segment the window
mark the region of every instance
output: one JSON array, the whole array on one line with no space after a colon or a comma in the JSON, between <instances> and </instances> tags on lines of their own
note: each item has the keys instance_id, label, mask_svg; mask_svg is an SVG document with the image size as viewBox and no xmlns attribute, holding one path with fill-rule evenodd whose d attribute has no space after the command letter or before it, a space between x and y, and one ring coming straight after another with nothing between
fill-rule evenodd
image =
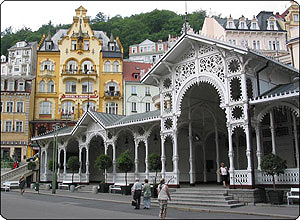
<instances>
[{"instance_id":1,"label":"window","mask_svg":"<svg viewBox=\"0 0 300 220\"><path fill-rule=\"evenodd\" d=\"M18 82L18 91L24 91L25 89L25 83L23 82Z\"/></svg>"},{"instance_id":2,"label":"window","mask_svg":"<svg viewBox=\"0 0 300 220\"><path fill-rule=\"evenodd\" d=\"M51 114L52 112L52 104L49 102L41 102L40 105L40 109L39 113L42 114Z\"/></svg>"},{"instance_id":3,"label":"window","mask_svg":"<svg viewBox=\"0 0 300 220\"><path fill-rule=\"evenodd\" d=\"M89 41L85 40L84 43L84 50L89 50Z\"/></svg>"},{"instance_id":4,"label":"window","mask_svg":"<svg viewBox=\"0 0 300 220\"><path fill-rule=\"evenodd\" d=\"M233 45L236 45L236 40L232 40Z\"/></svg>"},{"instance_id":5,"label":"window","mask_svg":"<svg viewBox=\"0 0 300 220\"><path fill-rule=\"evenodd\" d=\"M233 28L233 22L231 21L229 22L228 23L228 28Z\"/></svg>"},{"instance_id":6,"label":"window","mask_svg":"<svg viewBox=\"0 0 300 220\"><path fill-rule=\"evenodd\" d=\"M76 61L74 60L70 60L67 64L67 72L72 73L76 73L78 69L78 65Z\"/></svg>"},{"instance_id":7,"label":"window","mask_svg":"<svg viewBox=\"0 0 300 220\"><path fill-rule=\"evenodd\" d=\"M51 50L52 48L52 42L46 42L46 50Z\"/></svg>"},{"instance_id":8,"label":"window","mask_svg":"<svg viewBox=\"0 0 300 220\"><path fill-rule=\"evenodd\" d=\"M5 131L8 132L12 132L12 121L5 121Z\"/></svg>"},{"instance_id":9,"label":"window","mask_svg":"<svg viewBox=\"0 0 300 220\"><path fill-rule=\"evenodd\" d=\"M256 47L258 48L256 49L260 49L260 41L258 39L257 42L255 43L257 43Z\"/></svg>"},{"instance_id":10,"label":"window","mask_svg":"<svg viewBox=\"0 0 300 220\"><path fill-rule=\"evenodd\" d=\"M158 45L158 49L159 51L163 50L163 45L161 44Z\"/></svg>"},{"instance_id":11,"label":"window","mask_svg":"<svg viewBox=\"0 0 300 220\"><path fill-rule=\"evenodd\" d=\"M23 122L21 121L16 121L16 127L15 125L16 129L16 132L23 132Z\"/></svg>"},{"instance_id":12,"label":"window","mask_svg":"<svg viewBox=\"0 0 300 220\"><path fill-rule=\"evenodd\" d=\"M61 115L64 116L70 116L74 114L75 107L74 103L70 101L65 101L67 102L63 102L62 106Z\"/></svg>"},{"instance_id":13,"label":"window","mask_svg":"<svg viewBox=\"0 0 300 220\"><path fill-rule=\"evenodd\" d=\"M89 105L89 111L95 111L95 103L93 102L85 102L83 106L83 112L86 112L87 108L88 103Z\"/></svg>"},{"instance_id":14,"label":"window","mask_svg":"<svg viewBox=\"0 0 300 220\"><path fill-rule=\"evenodd\" d=\"M118 63L117 61L113 63L113 71L115 72L119 72L119 61Z\"/></svg>"},{"instance_id":15,"label":"window","mask_svg":"<svg viewBox=\"0 0 300 220\"><path fill-rule=\"evenodd\" d=\"M274 21L270 21L270 30L274 30L275 28L274 29L275 25L274 27Z\"/></svg>"},{"instance_id":16,"label":"window","mask_svg":"<svg viewBox=\"0 0 300 220\"><path fill-rule=\"evenodd\" d=\"M104 70L106 72L110 72L111 70L110 69L111 65L109 61L107 61L106 63L105 61Z\"/></svg>"},{"instance_id":17,"label":"window","mask_svg":"<svg viewBox=\"0 0 300 220\"><path fill-rule=\"evenodd\" d=\"M298 22L299 20L299 15L297 14L293 14L293 21Z\"/></svg>"},{"instance_id":18,"label":"window","mask_svg":"<svg viewBox=\"0 0 300 220\"><path fill-rule=\"evenodd\" d=\"M46 92L45 87L45 82L43 79L41 82L40 80L39 87L39 92Z\"/></svg>"},{"instance_id":19,"label":"window","mask_svg":"<svg viewBox=\"0 0 300 220\"><path fill-rule=\"evenodd\" d=\"M119 93L120 89L118 83L114 82L108 82L107 84L106 82L105 91L106 95L111 96L118 96L120 95L120 91Z\"/></svg>"},{"instance_id":20,"label":"window","mask_svg":"<svg viewBox=\"0 0 300 220\"><path fill-rule=\"evenodd\" d=\"M136 53L137 51L136 47L132 47L132 53Z\"/></svg>"},{"instance_id":21,"label":"window","mask_svg":"<svg viewBox=\"0 0 300 220\"><path fill-rule=\"evenodd\" d=\"M257 49L257 47L256 40L253 40L253 49Z\"/></svg>"},{"instance_id":22,"label":"window","mask_svg":"<svg viewBox=\"0 0 300 220\"><path fill-rule=\"evenodd\" d=\"M88 81L82 83L82 93L91 93L93 90L93 83L91 82L86 82Z\"/></svg>"},{"instance_id":23,"label":"window","mask_svg":"<svg viewBox=\"0 0 300 220\"><path fill-rule=\"evenodd\" d=\"M138 73L134 73L133 75L134 79L138 79L139 78L139 74Z\"/></svg>"},{"instance_id":24,"label":"window","mask_svg":"<svg viewBox=\"0 0 300 220\"><path fill-rule=\"evenodd\" d=\"M240 24L241 29L245 29L245 24L246 23L242 22Z\"/></svg>"},{"instance_id":25,"label":"window","mask_svg":"<svg viewBox=\"0 0 300 220\"><path fill-rule=\"evenodd\" d=\"M55 92L54 82L51 80L50 82L49 80L48 87L48 92L51 93Z\"/></svg>"},{"instance_id":26,"label":"window","mask_svg":"<svg viewBox=\"0 0 300 220\"><path fill-rule=\"evenodd\" d=\"M72 45L71 50L76 50L76 41L72 41Z\"/></svg>"},{"instance_id":27,"label":"window","mask_svg":"<svg viewBox=\"0 0 300 220\"><path fill-rule=\"evenodd\" d=\"M276 49L279 50L280 50L280 45L279 41L276 41Z\"/></svg>"},{"instance_id":28,"label":"window","mask_svg":"<svg viewBox=\"0 0 300 220\"><path fill-rule=\"evenodd\" d=\"M145 87L145 95L148 96L150 95L150 87Z\"/></svg>"},{"instance_id":29,"label":"window","mask_svg":"<svg viewBox=\"0 0 300 220\"><path fill-rule=\"evenodd\" d=\"M54 71L54 67L55 67L54 63L51 61L46 61L42 62L42 63L40 67L40 70L43 71L45 70Z\"/></svg>"},{"instance_id":30,"label":"window","mask_svg":"<svg viewBox=\"0 0 300 220\"><path fill-rule=\"evenodd\" d=\"M131 86L131 94L133 95L137 95L136 90L136 86Z\"/></svg>"},{"instance_id":31,"label":"window","mask_svg":"<svg viewBox=\"0 0 300 220\"><path fill-rule=\"evenodd\" d=\"M14 89L14 81L13 80L9 80L8 83L8 91L13 91Z\"/></svg>"},{"instance_id":32,"label":"window","mask_svg":"<svg viewBox=\"0 0 300 220\"><path fill-rule=\"evenodd\" d=\"M137 103L136 102L132 102L132 112L137 112L137 104L136 106Z\"/></svg>"},{"instance_id":33,"label":"window","mask_svg":"<svg viewBox=\"0 0 300 220\"><path fill-rule=\"evenodd\" d=\"M3 112L3 102L1 100L0 105L0 112Z\"/></svg>"},{"instance_id":34,"label":"window","mask_svg":"<svg viewBox=\"0 0 300 220\"><path fill-rule=\"evenodd\" d=\"M76 82L72 81L68 81L66 84L66 92L69 93L76 93Z\"/></svg>"},{"instance_id":35,"label":"window","mask_svg":"<svg viewBox=\"0 0 300 220\"><path fill-rule=\"evenodd\" d=\"M118 104L113 102L109 103L107 103L106 106L106 113L113 114L117 114L118 110Z\"/></svg>"},{"instance_id":36,"label":"window","mask_svg":"<svg viewBox=\"0 0 300 220\"><path fill-rule=\"evenodd\" d=\"M24 106L23 102L18 101L17 103L16 101L16 112L24 112L24 110L23 106Z\"/></svg>"},{"instance_id":37,"label":"window","mask_svg":"<svg viewBox=\"0 0 300 220\"><path fill-rule=\"evenodd\" d=\"M13 102L12 101L8 101L7 103L6 101L6 112L13 112Z\"/></svg>"},{"instance_id":38,"label":"window","mask_svg":"<svg viewBox=\"0 0 300 220\"><path fill-rule=\"evenodd\" d=\"M15 66L14 69L15 72L19 72L20 69L19 66Z\"/></svg>"},{"instance_id":39,"label":"window","mask_svg":"<svg viewBox=\"0 0 300 220\"><path fill-rule=\"evenodd\" d=\"M253 30L257 29L257 24L256 23L252 23L252 29L255 29Z\"/></svg>"},{"instance_id":40,"label":"window","mask_svg":"<svg viewBox=\"0 0 300 220\"><path fill-rule=\"evenodd\" d=\"M149 112L150 110L150 103L146 103L146 112Z\"/></svg>"}]
</instances>

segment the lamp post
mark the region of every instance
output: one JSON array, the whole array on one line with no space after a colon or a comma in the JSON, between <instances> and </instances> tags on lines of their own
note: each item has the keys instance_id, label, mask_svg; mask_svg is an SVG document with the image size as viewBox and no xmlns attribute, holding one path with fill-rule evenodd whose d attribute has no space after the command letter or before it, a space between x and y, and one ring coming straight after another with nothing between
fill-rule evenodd
<instances>
[{"instance_id":1,"label":"lamp post","mask_svg":"<svg viewBox=\"0 0 300 220\"><path fill-rule=\"evenodd\" d=\"M35 188L36 186L36 192L37 190L39 195L39 189L40 175L40 171L41 167L40 169L41 159L41 148L39 144L38 145L38 141L36 141L32 143L31 146L33 147L37 147L39 148L38 155L38 160L39 166L37 172L37 182Z\"/></svg>"},{"instance_id":2,"label":"lamp post","mask_svg":"<svg viewBox=\"0 0 300 220\"><path fill-rule=\"evenodd\" d=\"M57 175L56 170L57 170L56 165L56 160L57 144L57 130L59 127L59 123L57 123L53 126L54 128L54 132L53 149L53 160L52 177L52 194L55 194L56 192Z\"/></svg>"}]
</instances>

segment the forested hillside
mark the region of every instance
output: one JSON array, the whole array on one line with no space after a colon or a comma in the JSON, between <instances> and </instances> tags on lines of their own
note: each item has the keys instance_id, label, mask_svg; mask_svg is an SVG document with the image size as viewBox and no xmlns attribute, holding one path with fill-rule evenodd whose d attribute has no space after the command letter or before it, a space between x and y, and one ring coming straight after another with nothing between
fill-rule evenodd
<instances>
[{"instance_id":1,"label":"forested hillside","mask_svg":"<svg viewBox=\"0 0 300 220\"><path fill-rule=\"evenodd\" d=\"M112 32L114 37L119 37L124 49L124 58L128 58L128 51L129 45L141 43L143 41L147 38L155 42L159 40L167 41L169 33L173 36L179 36L185 19L185 15L179 15L174 12L166 10L158 10L156 9L151 12L138 14L123 18L122 16L118 15L111 18L100 12L90 21L91 27L94 30L101 30L107 33L108 38ZM27 42L35 41L39 42L43 34L47 35L50 31L51 37L59 29L68 29L72 24L62 24L54 26L49 20L49 23L41 26L36 32L27 27L24 28L15 32L12 31L13 27L8 28L1 32L1 54L7 55L7 49L14 45L16 42L24 40L29 41ZM207 12L203 10L198 10L188 15L188 21L196 33L201 29Z\"/></svg>"}]
</instances>

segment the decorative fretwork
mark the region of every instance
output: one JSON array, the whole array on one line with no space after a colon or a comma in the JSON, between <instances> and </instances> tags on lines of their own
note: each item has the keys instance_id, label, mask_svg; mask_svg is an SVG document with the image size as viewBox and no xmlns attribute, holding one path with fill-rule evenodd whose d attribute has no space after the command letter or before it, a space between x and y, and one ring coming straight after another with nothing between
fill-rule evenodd
<instances>
[{"instance_id":1,"label":"decorative fretwork","mask_svg":"<svg viewBox=\"0 0 300 220\"><path fill-rule=\"evenodd\" d=\"M181 57L181 61L182 61L195 57L195 49L191 48Z\"/></svg>"},{"instance_id":2,"label":"decorative fretwork","mask_svg":"<svg viewBox=\"0 0 300 220\"><path fill-rule=\"evenodd\" d=\"M170 78L166 78L165 80L164 78L163 85L164 89L169 89L171 87L172 83L172 82Z\"/></svg>"},{"instance_id":3,"label":"decorative fretwork","mask_svg":"<svg viewBox=\"0 0 300 220\"><path fill-rule=\"evenodd\" d=\"M241 70L241 66L238 60L239 59L232 59L228 61L227 60L228 71L230 74L234 74L240 72Z\"/></svg>"},{"instance_id":4,"label":"decorative fretwork","mask_svg":"<svg viewBox=\"0 0 300 220\"><path fill-rule=\"evenodd\" d=\"M164 122L164 125L165 129L171 129L173 125L173 120L171 118L167 118Z\"/></svg>"},{"instance_id":5,"label":"decorative fretwork","mask_svg":"<svg viewBox=\"0 0 300 220\"><path fill-rule=\"evenodd\" d=\"M108 132L107 134L107 138L110 139L112 139L113 135L112 136L111 132Z\"/></svg>"},{"instance_id":6,"label":"decorative fretwork","mask_svg":"<svg viewBox=\"0 0 300 220\"><path fill-rule=\"evenodd\" d=\"M235 106L234 108L233 106L232 113L232 118L235 120L239 120L243 118L244 116L244 112L242 107L240 106Z\"/></svg>"},{"instance_id":7,"label":"decorative fretwork","mask_svg":"<svg viewBox=\"0 0 300 220\"><path fill-rule=\"evenodd\" d=\"M186 79L190 76L195 74L195 62L193 61L194 62L190 62L176 66L175 71L175 87L176 93L177 93L180 87L185 80Z\"/></svg>"},{"instance_id":8,"label":"decorative fretwork","mask_svg":"<svg viewBox=\"0 0 300 220\"><path fill-rule=\"evenodd\" d=\"M164 102L164 112L167 113L171 112L172 108L172 95L171 93L167 93L165 94L164 95L164 100L163 98Z\"/></svg>"},{"instance_id":9,"label":"decorative fretwork","mask_svg":"<svg viewBox=\"0 0 300 220\"><path fill-rule=\"evenodd\" d=\"M231 101L240 101L242 98L241 81L242 80L238 77L235 77L231 79L230 84L230 88L231 92L230 93L230 97Z\"/></svg>"},{"instance_id":10,"label":"decorative fretwork","mask_svg":"<svg viewBox=\"0 0 300 220\"><path fill-rule=\"evenodd\" d=\"M222 57L218 54L216 54L211 56L210 56L199 59L199 73L207 72L216 75L223 83L225 82L224 65Z\"/></svg>"},{"instance_id":11,"label":"decorative fretwork","mask_svg":"<svg viewBox=\"0 0 300 220\"><path fill-rule=\"evenodd\" d=\"M214 47L212 46L207 46L202 44L202 45L199 46L199 55L202 55L209 52L213 52L214 51Z\"/></svg>"}]
</instances>

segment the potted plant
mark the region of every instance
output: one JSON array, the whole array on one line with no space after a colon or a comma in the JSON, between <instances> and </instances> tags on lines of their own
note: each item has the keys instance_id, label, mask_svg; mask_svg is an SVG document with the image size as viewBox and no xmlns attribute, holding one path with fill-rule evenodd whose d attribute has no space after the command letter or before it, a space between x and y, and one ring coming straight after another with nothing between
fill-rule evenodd
<instances>
[{"instance_id":1,"label":"potted plant","mask_svg":"<svg viewBox=\"0 0 300 220\"><path fill-rule=\"evenodd\" d=\"M67 167L72 170L72 179L71 183L73 186L73 180L74 172L78 170L79 168L79 160L77 156L72 156L68 159L67 163ZM71 191L73 191L73 188L75 187L70 187Z\"/></svg>"},{"instance_id":2,"label":"potted plant","mask_svg":"<svg viewBox=\"0 0 300 220\"><path fill-rule=\"evenodd\" d=\"M276 191L275 184L275 175L283 174L287 167L286 163L287 164L286 160L283 160L278 156L271 153L266 155L262 158L261 167L262 170L265 174L273 176L272 177L273 186L273 190L271 190L267 191L267 197L272 204L281 204L283 199L283 191Z\"/></svg>"},{"instance_id":3,"label":"potted plant","mask_svg":"<svg viewBox=\"0 0 300 220\"><path fill-rule=\"evenodd\" d=\"M133 169L134 164L130 157L129 152L127 149L126 151L122 153L119 157L116 162L117 163L117 167L123 172L125 172L125 179L126 185L122 187L121 186L122 191L125 195L129 195L131 194L131 190L130 186L127 186L127 173Z\"/></svg>"},{"instance_id":4,"label":"potted plant","mask_svg":"<svg viewBox=\"0 0 300 220\"><path fill-rule=\"evenodd\" d=\"M34 171L36 167L36 163L31 161L32 162L29 162L27 166L28 166L28 169L33 171L33 169Z\"/></svg>"},{"instance_id":5,"label":"potted plant","mask_svg":"<svg viewBox=\"0 0 300 220\"><path fill-rule=\"evenodd\" d=\"M157 172L160 171L162 166L161 159L160 155L156 153L151 153L148 158L148 162L149 170L151 171L155 171L155 177L154 181L153 186L151 189L151 193L153 198L157 198L157 189L156 191L158 184L156 182L157 176Z\"/></svg>"},{"instance_id":6,"label":"potted plant","mask_svg":"<svg viewBox=\"0 0 300 220\"><path fill-rule=\"evenodd\" d=\"M95 168L100 169L98 170L103 170L104 172L105 178L104 182L100 182L99 186L100 188L100 192L107 193L108 193L109 189L109 185L106 182L107 176L107 172L106 174L105 170L111 167L112 165L112 160L108 155L102 154L100 155L99 155L95 161Z\"/></svg>"}]
</instances>

